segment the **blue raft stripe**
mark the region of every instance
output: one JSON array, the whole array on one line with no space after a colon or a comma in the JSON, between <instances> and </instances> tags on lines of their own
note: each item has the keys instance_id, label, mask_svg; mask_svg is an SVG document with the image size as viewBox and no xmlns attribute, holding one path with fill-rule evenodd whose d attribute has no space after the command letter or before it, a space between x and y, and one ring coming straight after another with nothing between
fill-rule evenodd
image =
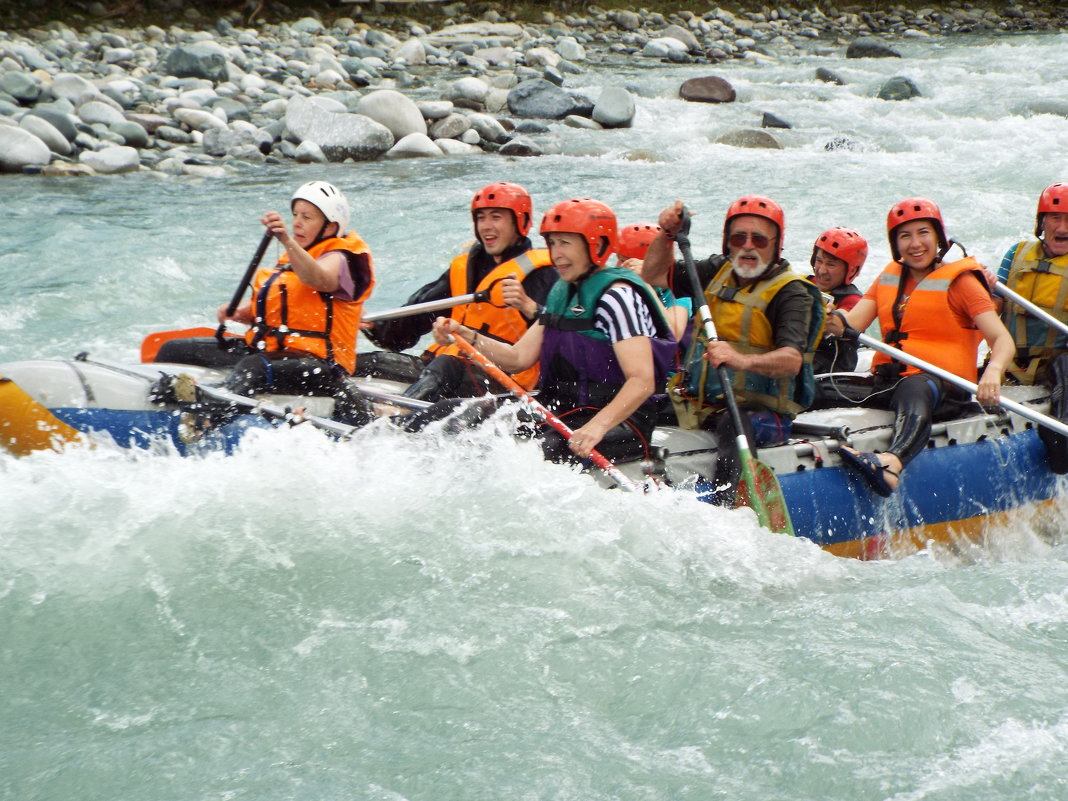
<instances>
[{"instance_id":1,"label":"blue raft stripe","mask_svg":"<svg viewBox=\"0 0 1068 801\"><path fill-rule=\"evenodd\" d=\"M1046 465L1044 447L1033 430L981 441L926 449L903 471L901 484L890 498L883 499L873 493L858 475L839 467L812 469L779 476L797 536L807 537L823 547L893 534L921 527L961 523L1001 512L1027 507L1053 498L1057 490L1057 478Z\"/></svg>"}]
</instances>

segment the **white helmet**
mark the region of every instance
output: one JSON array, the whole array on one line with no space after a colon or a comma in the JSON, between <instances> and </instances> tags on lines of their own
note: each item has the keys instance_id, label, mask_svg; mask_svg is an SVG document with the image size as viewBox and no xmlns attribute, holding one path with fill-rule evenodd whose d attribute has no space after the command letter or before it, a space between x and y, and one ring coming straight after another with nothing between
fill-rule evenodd
<instances>
[{"instance_id":1,"label":"white helmet","mask_svg":"<svg viewBox=\"0 0 1068 801\"><path fill-rule=\"evenodd\" d=\"M300 186L294 193L291 199L291 209L296 200L305 200L318 208L326 216L327 223L332 222L338 223L337 237L342 237L347 233L350 214L349 205L343 193L330 183L323 181L310 181Z\"/></svg>"}]
</instances>

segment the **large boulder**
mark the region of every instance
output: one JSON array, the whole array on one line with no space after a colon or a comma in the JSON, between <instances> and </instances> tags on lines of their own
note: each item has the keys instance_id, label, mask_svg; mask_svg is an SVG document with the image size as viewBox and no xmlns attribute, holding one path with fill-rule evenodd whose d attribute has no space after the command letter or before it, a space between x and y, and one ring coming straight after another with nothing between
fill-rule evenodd
<instances>
[{"instance_id":1,"label":"large boulder","mask_svg":"<svg viewBox=\"0 0 1068 801\"><path fill-rule=\"evenodd\" d=\"M53 125L41 117L31 114L26 114L19 121L20 127L32 134L46 144L52 152L62 155L69 155L72 151L71 142Z\"/></svg>"},{"instance_id":2,"label":"large boulder","mask_svg":"<svg viewBox=\"0 0 1068 801\"><path fill-rule=\"evenodd\" d=\"M605 128L631 127L636 110L634 100L630 93L623 88L610 86L603 89L600 96L594 105L592 119Z\"/></svg>"},{"instance_id":3,"label":"large boulder","mask_svg":"<svg viewBox=\"0 0 1068 801\"><path fill-rule=\"evenodd\" d=\"M299 141L310 140L319 145L324 155L331 161L342 161L349 157L355 160L374 160L389 150L395 142L395 138L387 127L361 114L325 111L304 97L296 95L288 103L285 118L286 129Z\"/></svg>"},{"instance_id":4,"label":"large boulder","mask_svg":"<svg viewBox=\"0 0 1068 801\"><path fill-rule=\"evenodd\" d=\"M850 43L846 52L846 58L900 58L901 54L879 39L874 37L861 37Z\"/></svg>"},{"instance_id":5,"label":"large boulder","mask_svg":"<svg viewBox=\"0 0 1068 801\"><path fill-rule=\"evenodd\" d=\"M681 86L679 92L681 98L690 102L723 103L733 102L736 98L736 93L732 85L724 79L717 76L703 76L686 80Z\"/></svg>"},{"instance_id":6,"label":"large boulder","mask_svg":"<svg viewBox=\"0 0 1068 801\"><path fill-rule=\"evenodd\" d=\"M190 77L206 79L218 83L228 80L229 70L226 54L221 46L211 41L200 41L179 44L169 52L162 65L163 73L177 77Z\"/></svg>"},{"instance_id":7,"label":"large boulder","mask_svg":"<svg viewBox=\"0 0 1068 801\"><path fill-rule=\"evenodd\" d=\"M427 131L426 122L416 103L406 96L394 90L385 89L372 92L362 97L357 104L356 113L363 115L387 127L397 141L411 134L416 133L426 135Z\"/></svg>"},{"instance_id":8,"label":"large boulder","mask_svg":"<svg viewBox=\"0 0 1068 801\"><path fill-rule=\"evenodd\" d=\"M571 114L579 114L588 117L592 112L592 104L574 96L543 78L525 80L509 91L507 100L509 109L515 116L527 118L562 119Z\"/></svg>"},{"instance_id":9,"label":"large boulder","mask_svg":"<svg viewBox=\"0 0 1068 801\"><path fill-rule=\"evenodd\" d=\"M29 166L49 164L52 155L47 144L39 138L25 129L11 125L0 125L0 172L18 172Z\"/></svg>"},{"instance_id":10,"label":"large boulder","mask_svg":"<svg viewBox=\"0 0 1068 801\"><path fill-rule=\"evenodd\" d=\"M904 76L894 76L886 81L881 87L878 93L878 98L884 100L892 101L905 100L923 95L912 80Z\"/></svg>"},{"instance_id":11,"label":"large boulder","mask_svg":"<svg viewBox=\"0 0 1068 801\"><path fill-rule=\"evenodd\" d=\"M659 33L659 38L671 38L680 41L688 51L695 52L700 51L700 44L695 35L690 31L678 25L672 24Z\"/></svg>"}]
</instances>

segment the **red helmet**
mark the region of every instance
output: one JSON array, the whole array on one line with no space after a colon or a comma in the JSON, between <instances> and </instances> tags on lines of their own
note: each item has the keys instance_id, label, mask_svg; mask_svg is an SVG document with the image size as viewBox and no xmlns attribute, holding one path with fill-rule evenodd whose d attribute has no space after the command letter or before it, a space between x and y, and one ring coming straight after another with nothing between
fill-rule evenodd
<instances>
[{"instance_id":1,"label":"red helmet","mask_svg":"<svg viewBox=\"0 0 1068 801\"><path fill-rule=\"evenodd\" d=\"M616 253L620 260L624 260L633 258L642 260L652 242L661 230L659 226L647 223L639 223L625 226L619 230Z\"/></svg>"},{"instance_id":2,"label":"red helmet","mask_svg":"<svg viewBox=\"0 0 1068 801\"><path fill-rule=\"evenodd\" d=\"M724 222L722 253L728 254L728 231L731 220L735 217L745 215L753 215L765 218L776 225L778 232L776 252L776 261L781 254L785 229L784 213L780 205L770 198L759 195L747 195L735 200L728 209Z\"/></svg>"},{"instance_id":3,"label":"red helmet","mask_svg":"<svg viewBox=\"0 0 1068 801\"><path fill-rule=\"evenodd\" d=\"M845 278L846 283L851 283L856 277L863 265L868 254L868 246L866 240L856 231L842 227L834 227L820 234L814 245L810 263L814 268L817 249L822 250L832 256L843 260L847 266Z\"/></svg>"},{"instance_id":4,"label":"red helmet","mask_svg":"<svg viewBox=\"0 0 1068 801\"><path fill-rule=\"evenodd\" d=\"M892 207L887 218L887 231L892 255L895 261L900 261L900 255L895 242L894 232L897 227L912 220L931 219L935 224L940 249L943 253L950 248L945 232L944 223L938 206L931 200L921 197L912 197L899 202Z\"/></svg>"},{"instance_id":5,"label":"red helmet","mask_svg":"<svg viewBox=\"0 0 1068 801\"><path fill-rule=\"evenodd\" d=\"M1042 221L1044 213L1068 213L1068 183L1056 183L1047 187L1042 193L1039 200L1036 217L1036 236L1042 237Z\"/></svg>"},{"instance_id":6,"label":"red helmet","mask_svg":"<svg viewBox=\"0 0 1068 801\"><path fill-rule=\"evenodd\" d=\"M487 208L504 208L509 210L513 213L517 229L521 236L526 236L532 225L532 200L527 190L518 184L506 182L496 182L484 187L477 192L472 199L471 208L472 216L478 209Z\"/></svg>"},{"instance_id":7,"label":"red helmet","mask_svg":"<svg viewBox=\"0 0 1068 801\"><path fill-rule=\"evenodd\" d=\"M575 198L555 204L547 211L541 223L540 232L543 236L552 232L580 234L586 238L591 261L598 267L603 266L615 249L617 240L617 223L615 214L610 207L599 201L588 198Z\"/></svg>"}]
</instances>

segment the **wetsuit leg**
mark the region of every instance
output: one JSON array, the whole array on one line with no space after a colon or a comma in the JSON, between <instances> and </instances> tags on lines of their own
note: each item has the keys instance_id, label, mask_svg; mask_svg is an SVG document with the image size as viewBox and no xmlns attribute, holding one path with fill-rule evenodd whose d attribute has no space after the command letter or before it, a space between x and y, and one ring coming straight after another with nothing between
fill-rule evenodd
<instances>
[{"instance_id":1,"label":"wetsuit leg","mask_svg":"<svg viewBox=\"0 0 1068 801\"><path fill-rule=\"evenodd\" d=\"M1062 422L1068 423L1068 354L1058 354L1049 364L1051 399L1051 415ZM1038 429L1038 436L1046 447L1047 461L1052 472L1061 475L1068 473L1068 438L1056 433L1041 425Z\"/></svg>"},{"instance_id":2,"label":"wetsuit leg","mask_svg":"<svg viewBox=\"0 0 1068 801\"><path fill-rule=\"evenodd\" d=\"M945 394L940 380L926 375L911 375L899 382L892 395L892 405L895 415L892 441L886 450L899 458L903 466L907 464L925 448L930 438L932 417L935 408Z\"/></svg>"},{"instance_id":3,"label":"wetsuit leg","mask_svg":"<svg viewBox=\"0 0 1068 801\"><path fill-rule=\"evenodd\" d=\"M231 367L251 352L242 339L235 339L230 347L220 349L217 338L212 337L197 337L171 340L162 344L153 361L159 363L176 363L213 368L218 367Z\"/></svg>"},{"instance_id":4,"label":"wetsuit leg","mask_svg":"<svg viewBox=\"0 0 1068 801\"><path fill-rule=\"evenodd\" d=\"M417 380L403 393L406 397L434 402L445 398L472 397L484 394L489 390L489 384L481 370L476 368L465 360L451 355L443 354L434 357L425 367Z\"/></svg>"}]
</instances>

